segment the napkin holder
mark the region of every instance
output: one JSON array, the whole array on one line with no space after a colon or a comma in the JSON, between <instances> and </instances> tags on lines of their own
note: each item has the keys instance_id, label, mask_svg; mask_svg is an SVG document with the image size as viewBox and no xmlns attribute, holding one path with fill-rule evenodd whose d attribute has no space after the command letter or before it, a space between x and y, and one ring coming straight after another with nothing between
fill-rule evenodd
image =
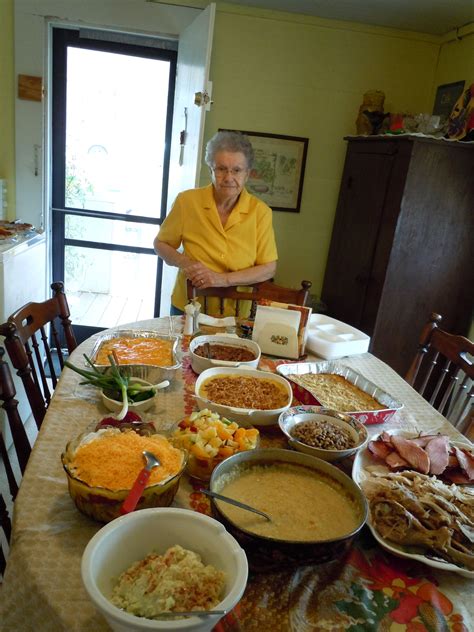
<instances>
[{"instance_id":1,"label":"napkin holder","mask_svg":"<svg viewBox=\"0 0 474 632\"><path fill-rule=\"evenodd\" d=\"M298 334L301 320L301 312L283 308L259 305L257 307L252 335L252 339L260 346L262 353L279 357L294 359L300 358L299 338Z\"/></svg>"}]
</instances>

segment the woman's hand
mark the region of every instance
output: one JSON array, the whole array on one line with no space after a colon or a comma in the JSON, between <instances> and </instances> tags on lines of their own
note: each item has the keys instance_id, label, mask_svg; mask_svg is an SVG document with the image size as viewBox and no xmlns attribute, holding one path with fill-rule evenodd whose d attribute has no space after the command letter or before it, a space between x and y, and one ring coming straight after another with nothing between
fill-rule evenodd
<instances>
[{"instance_id":1,"label":"woman's hand","mask_svg":"<svg viewBox=\"0 0 474 632\"><path fill-rule=\"evenodd\" d=\"M226 287L228 284L226 273L218 273L208 268L203 264L199 262L194 262L182 268L185 275L192 283L195 287L204 289L210 287Z\"/></svg>"}]
</instances>

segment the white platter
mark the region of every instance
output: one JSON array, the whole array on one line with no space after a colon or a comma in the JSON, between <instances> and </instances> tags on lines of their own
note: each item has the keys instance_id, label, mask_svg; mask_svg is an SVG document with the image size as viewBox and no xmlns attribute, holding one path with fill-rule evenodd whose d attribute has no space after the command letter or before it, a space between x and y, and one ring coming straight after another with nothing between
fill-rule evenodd
<instances>
[{"instance_id":1,"label":"white platter","mask_svg":"<svg viewBox=\"0 0 474 632\"><path fill-rule=\"evenodd\" d=\"M391 553L400 557L416 560L429 566L435 568L456 573L464 577L474 579L474 572L463 568L439 558L432 557L412 551L411 547L399 545L385 540L373 526L371 522L370 508L369 511L367 524L377 542L386 550ZM354 460L352 472L352 479L362 488L361 484L368 476L368 472L367 468L370 466L380 472L387 472L392 471L380 461L376 461L367 447L357 453ZM416 433L398 430L399 431L391 431L390 434L397 434L407 438L413 438L419 435ZM454 441L450 444L474 452L474 448L472 444ZM379 438L374 436L372 440Z\"/></svg>"}]
</instances>

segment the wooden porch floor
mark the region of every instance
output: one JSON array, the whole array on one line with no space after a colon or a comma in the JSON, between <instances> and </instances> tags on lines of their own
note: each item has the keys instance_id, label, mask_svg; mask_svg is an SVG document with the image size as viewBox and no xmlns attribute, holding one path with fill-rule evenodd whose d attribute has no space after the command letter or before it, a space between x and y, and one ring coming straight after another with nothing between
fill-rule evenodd
<instances>
[{"instance_id":1,"label":"wooden porch floor","mask_svg":"<svg viewBox=\"0 0 474 632\"><path fill-rule=\"evenodd\" d=\"M138 321L153 318L154 306L154 297L116 296L108 294L78 291L80 292L68 292L67 297L71 313L72 324L107 328Z\"/></svg>"}]
</instances>

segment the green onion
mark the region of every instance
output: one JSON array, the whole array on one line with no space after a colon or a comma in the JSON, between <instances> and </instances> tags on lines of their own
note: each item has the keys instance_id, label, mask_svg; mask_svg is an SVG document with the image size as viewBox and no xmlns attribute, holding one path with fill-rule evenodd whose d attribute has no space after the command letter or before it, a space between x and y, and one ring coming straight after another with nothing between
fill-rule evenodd
<instances>
[{"instance_id":1,"label":"green onion","mask_svg":"<svg viewBox=\"0 0 474 632\"><path fill-rule=\"evenodd\" d=\"M65 365L83 377L85 379L79 384L90 384L106 392L119 392L122 403L122 408L117 416L117 420L122 420L128 412L129 395L128 391L130 378L122 374L112 355L107 356L111 366L110 373L103 373L96 368L88 356L84 354L85 361L93 370L82 369L65 360ZM150 387L148 385L145 390L150 391Z\"/></svg>"}]
</instances>

